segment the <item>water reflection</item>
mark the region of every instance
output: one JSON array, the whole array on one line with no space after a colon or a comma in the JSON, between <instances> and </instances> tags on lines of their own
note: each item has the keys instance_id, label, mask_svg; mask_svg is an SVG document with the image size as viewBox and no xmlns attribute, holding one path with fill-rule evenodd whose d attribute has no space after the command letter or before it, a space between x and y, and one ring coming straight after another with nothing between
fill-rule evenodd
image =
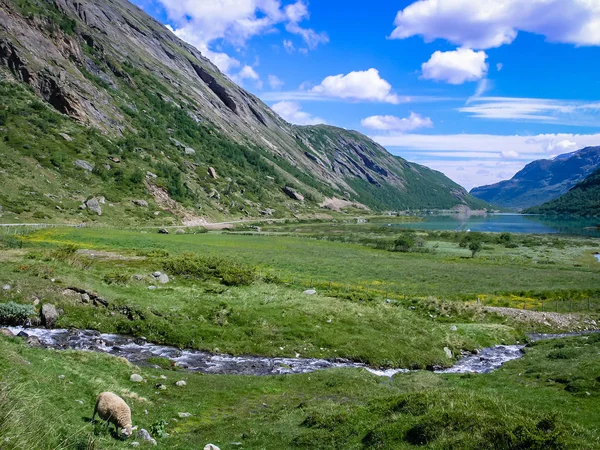
<instances>
[{"instance_id":1,"label":"water reflection","mask_svg":"<svg viewBox=\"0 0 600 450\"><path fill-rule=\"evenodd\" d=\"M504 232L538 234L558 234L600 237L600 230L597 225L599 219L570 218L566 217L556 218L529 215L513 214L499 214L477 215L455 214L453 215L438 215L424 216L422 222L401 224L394 224L393 226L430 230L494 232Z\"/></svg>"}]
</instances>

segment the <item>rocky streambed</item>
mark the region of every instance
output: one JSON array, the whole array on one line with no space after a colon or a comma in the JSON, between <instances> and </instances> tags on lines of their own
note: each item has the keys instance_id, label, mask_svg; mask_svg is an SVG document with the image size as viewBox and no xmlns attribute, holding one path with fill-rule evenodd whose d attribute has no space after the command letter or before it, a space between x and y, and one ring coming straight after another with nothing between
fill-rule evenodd
<instances>
[{"instance_id":1,"label":"rocky streambed","mask_svg":"<svg viewBox=\"0 0 600 450\"><path fill-rule=\"evenodd\" d=\"M91 330L74 330L12 327L8 329L16 335L28 338L37 338L44 347L60 350L66 349L100 352L125 358L136 365L152 365L152 358L166 358L176 366L186 370L208 374L228 374L261 376L267 375L309 373L319 370L335 368L362 368L376 375L390 377L398 373L409 372L409 369L396 369L380 370L363 364L341 359L332 360L313 358L299 358L221 355L195 350L181 350L175 347L152 344L141 338L135 338L113 334L104 334ZM486 373L498 369L502 364L521 357L523 345L500 345L483 349L476 354L466 355L451 368L435 371L439 373Z\"/></svg>"}]
</instances>

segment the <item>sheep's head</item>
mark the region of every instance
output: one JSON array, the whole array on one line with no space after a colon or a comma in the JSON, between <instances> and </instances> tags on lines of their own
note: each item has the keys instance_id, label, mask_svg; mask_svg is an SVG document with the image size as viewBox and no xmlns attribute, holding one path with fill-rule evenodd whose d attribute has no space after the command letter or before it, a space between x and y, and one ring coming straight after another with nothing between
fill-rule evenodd
<instances>
[{"instance_id":1,"label":"sheep's head","mask_svg":"<svg viewBox=\"0 0 600 450\"><path fill-rule=\"evenodd\" d=\"M132 434L137 428L138 427L132 427L132 425L127 425L129 426L123 427L121 432L124 437L129 438Z\"/></svg>"}]
</instances>

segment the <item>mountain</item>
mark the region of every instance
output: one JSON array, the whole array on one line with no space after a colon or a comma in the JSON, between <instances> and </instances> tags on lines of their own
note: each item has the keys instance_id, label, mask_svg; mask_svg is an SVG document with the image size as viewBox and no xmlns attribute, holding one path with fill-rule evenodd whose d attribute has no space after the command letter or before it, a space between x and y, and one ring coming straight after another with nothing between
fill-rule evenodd
<instances>
[{"instance_id":1,"label":"mountain","mask_svg":"<svg viewBox=\"0 0 600 450\"><path fill-rule=\"evenodd\" d=\"M578 183L582 181L600 166L600 147L589 147L575 152L559 156L551 160L538 160L529 164L511 179L492 185L475 188L470 192L473 196L499 206L518 209L523 209L542 204L555 199L566 193Z\"/></svg>"},{"instance_id":2,"label":"mountain","mask_svg":"<svg viewBox=\"0 0 600 450\"><path fill-rule=\"evenodd\" d=\"M526 213L558 216L563 215L589 217L600 217L600 169L597 169L582 182L578 184L567 193L556 199L537 207L530 208L525 211Z\"/></svg>"},{"instance_id":3,"label":"mountain","mask_svg":"<svg viewBox=\"0 0 600 450\"><path fill-rule=\"evenodd\" d=\"M382 147L357 132L326 126L297 127L286 122L256 97L236 85L197 50L176 37L167 28L125 0L0 0L0 168L3 178L0 205L4 219L19 221L48 218L59 221L93 220L137 223L169 220L200 224L204 218L270 215L283 217L317 210L320 204L364 205L376 210L414 208L449 208L461 205L478 208L486 205L441 174L391 155Z\"/></svg>"}]
</instances>

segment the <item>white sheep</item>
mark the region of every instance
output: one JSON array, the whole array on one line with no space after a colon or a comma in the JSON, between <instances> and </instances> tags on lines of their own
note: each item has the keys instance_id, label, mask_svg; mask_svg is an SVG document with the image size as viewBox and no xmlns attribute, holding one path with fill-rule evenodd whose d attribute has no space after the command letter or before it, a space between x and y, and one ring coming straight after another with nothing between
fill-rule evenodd
<instances>
[{"instance_id":1,"label":"white sheep","mask_svg":"<svg viewBox=\"0 0 600 450\"><path fill-rule=\"evenodd\" d=\"M112 423L115 427L117 434L120 427L122 430L122 434L126 437L130 437L135 429L132 425L131 415L131 411L129 407L121 397L111 392L103 392L98 396L92 419L93 422L97 413L101 419L107 422L107 426Z\"/></svg>"}]
</instances>

